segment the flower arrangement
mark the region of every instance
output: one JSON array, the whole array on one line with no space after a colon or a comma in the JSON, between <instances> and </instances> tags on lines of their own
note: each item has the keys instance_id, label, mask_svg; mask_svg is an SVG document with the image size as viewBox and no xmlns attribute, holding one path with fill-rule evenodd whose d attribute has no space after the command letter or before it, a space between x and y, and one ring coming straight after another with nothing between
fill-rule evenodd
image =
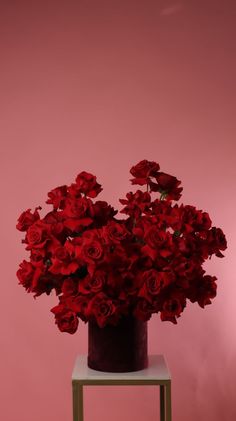
<instances>
[{"instance_id":1,"label":"flower arrangement","mask_svg":"<svg viewBox=\"0 0 236 421\"><path fill-rule=\"evenodd\" d=\"M36 207L33 213L29 208L19 216L16 227L20 231L26 232L23 242L30 253L29 261L23 260L17 272L19 282L27 292L34 293L34 298L44 293L49 295L54 288L59 303L50 310L55 315L55 322L61 332L75 333L80 319L85 322L95 321L101 328L108 324L116 325L122 316L131 315L144 321L149 320L153 313L160 313L161 320L176 323L184 309L187 301L196 302L203 308L216 296L216 277L207 275L202 267L204 261L212 256L223 257L222 251L228 247L223 231L213 226L208 213L198 210L194 206L172 203L180 199L182 190L181 183L177 178L160 171L159 163L143 160L130 169L132 185L144 186L144 191L129 192L120 202L124 207L119 212L126 215L123 220L115 218L118 211L104 201L94 200L102 189L95 176L84 171L78 174L74 183L57 187L49 192L47 203L54 208L41 219L39 214L40 206Z\"/></svg>"}]
</instances>

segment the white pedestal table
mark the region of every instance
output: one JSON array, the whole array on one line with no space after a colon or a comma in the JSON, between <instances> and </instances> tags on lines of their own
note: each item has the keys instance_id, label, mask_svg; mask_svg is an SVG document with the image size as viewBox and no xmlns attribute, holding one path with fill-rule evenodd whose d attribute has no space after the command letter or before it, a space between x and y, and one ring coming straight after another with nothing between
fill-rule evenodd
<instances>
[{"instance_id":1,"label":"white pedestal table","mask_svg":"<svg viewBox=\"0 0 236 421\"><path fill-rule=\"evenodd\" d=\"M83 400L83 386L94 385L98 386L107 385L123 385L127 386L142 385L156 385L160 387L160 421L171 421L171 375L163 355L148 355L149 364L146 369L134 372L116 373L101 372L90 368L87 365L87 355L78 355L76 359L72 374L72 390L73 412L73 421L84 421Z\"/></svg>"}]
</instances>

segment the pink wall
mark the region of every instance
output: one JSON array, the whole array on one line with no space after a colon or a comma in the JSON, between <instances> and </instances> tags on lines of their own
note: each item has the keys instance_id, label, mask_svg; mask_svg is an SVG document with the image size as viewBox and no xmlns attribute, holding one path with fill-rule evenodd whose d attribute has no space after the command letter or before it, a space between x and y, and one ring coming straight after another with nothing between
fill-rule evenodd
<instances>
[{"instance_id":1,"label":"pink wall","mask_svg":"<svg viewBox=\"0 0 236 421\"><path fill-rule=\"evenodd\" d=\"M2 1L0 6L1 110L0 114L1 146L2 241L1 310L4 320L1 326L1 389L0 418L5 421L64 421L72 418L70 378L76 354L87 352L87 326L81 323L76 335L61 334L56 328L50 308L57 303L55 296L42 296L35 300L19 286L16 274L19 262L28 255L21 244L22 235L15 228L16 220L22 211L40 205L48 212L50 208L45 202L49 190L59 185L72 182L79 171L86 170L95 173L105 189L100 197L118 207L118 199L130 190L129 168L143 158L158 161L162 170L181 178L184 188L182 201L209 212L214 224L221 227L227 236L228 246L224 259L213 258L207 265L209 273L218 277L218 294L212 305L203 310L196 304L189 304L176 326L155 317L149 322L149 353L165 353L173 378L173 421L221 420L230 421L236 419L235 390L236 367L235 304L235 216L236 130L235 65L236 10L235 1L205 0L120 1L116 0L64 1ZM86 389L85 398L85 420L157 420L157 390L153 388L129 388Z\"/></svg>"}]
</instances>

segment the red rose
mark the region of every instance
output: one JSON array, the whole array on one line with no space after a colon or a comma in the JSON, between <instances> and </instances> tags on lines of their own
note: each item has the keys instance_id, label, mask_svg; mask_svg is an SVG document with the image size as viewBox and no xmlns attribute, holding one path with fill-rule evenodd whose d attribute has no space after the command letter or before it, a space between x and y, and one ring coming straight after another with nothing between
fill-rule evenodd
<instances>
[{"instance_id":1,"label":"red rose","mask_svg":"<svg viewBox=\"0 0 236 421\"><path fill-rule=\"evenodd\" d=\"M133 311L133 315L139 319L144 321L148 321L151 317L154 310L153 306L147 301L143 298L140 298L137 302L137 303Z\"/></svg>"},{"instance_id":2,"label":"red rose","mask_svg":"<svg viewBox=\"0 0 236 421\"><path fill-rule=\"evenodd\" d=\"M18 224L17 222L16 228L20 231L25 231L40 218L40 216L38 212L38 209L42 209L39 205L37 208L36 206L34 213L31 213L31 209L28 209L22 213L18 219Z\"/></svg>"},{"instance_id":3,"label":"red rose","mask_svg":"<svg viewBox=\"0 0 236 421\"><path fill-rule=\"evenodd\" d=\"M101 328L105 326L106 324L110 323L114 323L117 318L116 315L116 307L112 300L102 292L100 292L93 298L91 300L88 305L88 313L94 317L97 323Z\"/></svg>"},{"instance_id":4,"label":"red rose","mask_svg":"<svg viewBox=\"0 0 236 421\"><path fill-rule=\"evenodd\" d=\"M65 278L67 279L64 279L61 290L62 290L63 296L68 296L75 295L77 292L77 283L74 279L70 278Z\"/></svg>"},{"instance_id":5,"label":"red rose","mask_svg":"<svg viewBox=\"0 0 236 421\"><path fill-rule=\"evenodd\" d=\"M156 296L160 293L161 287L158 276L158 272L154 269L150 269L150 270L144 272L141 276L143 283L142 281L142 286L140 290L138 295L145 298L145 299L151 303L153 300L154 296Z\"/></svg>"},{"instance_id":6,"label":"red rose","mask_svg":"<svg viewBox=\"0 0 236 421\"><path fill-rule=\"evenodd\" d=\"M159 256L166 258L172 255L174 250L173 249L173 243L172 236L169 232L165 231L159 229L154 226L152 226L147 229L145 233L144 238L147 244L146 245L142 247L142 251L149 256L154 260Z\"/></svg>"},{"instance_id":7,"label":"red rose","mask_svg":"<svg viewBox=\"0 0 236 421\"><path fill-rule=\"evenodd\" d=\"M199 232L204 231L210 229L211 225L211 221L209 217L208 213L197 210L194 206L186 205L185 206L181 204L180 209L180 219L182 223L181 230L183 232L190 233L194 231Z\"/></svg>"},{"instance_id":8,"label":"red rose","mask_svg":"<svg viewBox=\"0 0 236 421\"><path fill-rule=\"evenodd\" d=\"M87 212L91 205L91 200L85 197L80 197L82 198L67 198L64 210L60 213L64 216L62 217L73 218L79 218L77 219L83 218L87 216Z\"/></svg>"},{"instance_id":9,"label":"red rose","mask_svg":"<svg viewBox=\"0 0 236 421\"><path fill-rule=\"evenodd\" d=\"M218 257L224 257L224 255L219 251L221 250L225 250L227 247L227 243L226 238L223 232L220 228L212 227L210 231L207 232L207 236L206 241L208 245L210 253L214 254Z\"/></svg>"},{"instance_id":10,"label":"red rose","mask_svg":"<svg viewBox=\"0 0 236 421\"><path fill-rule=\"evenodd\" d=\"M166 230L165 229L169 227L176 231L181 229L182 214L179 207L178 208L178 203L173 206L172 206L171 202L166 201L157 199L156 200L152 202L152 208L153 214L156 218L158 228L162 229Z\"/></svg>"},{"instance_id":11,"label":"red rose","mask_svg":"<svg viewBox=\"0 0 236 421\"><path fill-rule=\"evenodd\" d=\"M132 273L128 272L123 275L122 273L122 280L121 289L119 297L121 299L127 300L128 296L135 296L140 288L141 288L143 281L141 276L135 275Z\"/></svg>"},{"instance_id":12,"label":"red rose","mask_svg":"<svg viewBox=\"0 0 236 421\"><path fill-rule=\"evenodd\" d=\"M48 194L49 199L45 202L48 204L52 204L55 211L56 210L59 208L59 209L63 209L67 195L67 186L65 185L61 186L60 186L50 191Z\"/></svg>"},{"instance_id":13,"label":"red rose","mask_svg":"<svg viewBox=\"0 0 236 421\"><path fill-rule=\"evenodd\" d=\"M103 248L103 246L100 241L99 241L95 239L88 240L90 239L86 239L83 243L82 247L82 251L81 256L84 261L88 263L93 263L98 261L102 259L104 251Z\"/></svg>"},{"instance_id":14,"label":"red rose","mask_svg":"<svg viewBox=\"0 0 236 421\"><path fill-rule=\"evenodd\" d=\"M46 214L42 221L47 224L49 230L52 236L54 236L59 239L60 239L63 244L66 238L66 233L64 229L63 218L61 214L61 212L58 212L54 210Z\"/></svg>"},{"instance_id":15,"label":"red rose","mask_svg":"<svg viewBox=\"0 0 236 421\"><path fill-rule=\"evenodd\" d=\"M85 322L87 322L89 317L88 310L89 296L85 295L78 294L71 296L69 296L65 297L65 304L67 308L76 313L78 317L79 317Z\"/></svg>"},{"instance_id":16,"label":"red rose","mask_svg":"<svg viewBox=\"0 0 236 421\"><path fill-rule=\"evenodd\" d=\"M84 171L83 170L76 178L76 183L80 192L85 194L87 196L94 198L102 191L101 185L97 183L96 178L95 176L91 174Z\"/></svg>"},{"instance_id":17,"label":"red rose","mask_svg":"<svg viewBox=\"0 0 236 421\"><path fill-rule=\"evenodd\" d=\"M175 277L173 273L168 271L169 272L159 272L154 269L150 269L150 270L144 272L142 276L143 284L140 290L138 295L145 298L145 299L151 303L153 303L158 296L164 288L168 286L174 281Z\"/></svg>"},{"instance_id":18,"label":"red rose","mask_svg":"<svg viewBox=\"0 0 236 421\"><path fill-rule=\"evenodd\" d=\"M168 199L178 200L180 199L183 188L178 186L182 183L175 177L170 175L163 172L159 172L155 177L157 182L157 186L156 183L150 183L151 191L158 191L162 194Z\"/></svg>"},{"instance_id":19,"label":"red rose","mask_svg":"<svg viewBox=\"0 0 236 421\"><path fill-rule=\"evenodd\" d=\"M143 213L148 213L150 208L151 202L151 197L149 193L147 192L143 192L139 190L138 189L134 195L132 192L127 193L126 198L127 196L127 200L125 199L119 199L120 203L124 205L127 205L119 212L127 214L134 218L134 219L138 219L142 214Z\"/></svg>"},{"instance_id":20,"label":"red rose","mask_svg":"<svg viewBox=\"0 0 236 421\"><path fill-rule=\"evenodd\" d=\"M101 227L104 225L117 214L118 211L116 210L111 206L106 203L108 202L102 201L97 201L90 207L89 212L89 216L93 219L94 223L94 226L97 228Z\"/></svg>"},{"instance_id":21,"label":"red rose","mask_svg":"<svg viewBox=\"0 0 236 421\"><path fill-rule=\"evenodd\" d=\"M153 161L143 160L131 168L132 184L146 185L146 191L127 192L125 199L120 199L123 208L120 212L128 216L124 219L114 219L117 211L105 201L92 201L102 189L95 176L85 171L81 172L70 186L62 185L50 191L46 203L53 205L53 210L41 219L38 211L42 207L37 207L33 213L30 208L20 215L16 228L20 231L25 231L25 237L22 241L30 253L29 261L23 260L17 272L18 281L28 292L34 292L34 298L44 293L49 295L54 288L60 303L51 310L55 315L55 321L62 332L74 333L78 326L78 317L85 322L94 321L102 328L108 324L116 325L122 314L132 314L140 320L149 320L152 314L160 312L161 320L168 320L174 323L185 307L187 299L204 307L216 296L216 277L206 275L202 266L205 260L214 254L218 257L223 257L221 251L227 248L226 237L220 228L213 227L208 213L191 206L172 204L171 200L179 200L182 191L181 182L175 177L160 171L159 164ZM160 192L160 198L152 201L151 192Z\"/></svg>"},{"instance_id":22,"label":"red rose","mask_svg":"<svg viewBox=\"0 0 236 421\"><path fill-rule=\"evenodd\" d=\"M155 162L146 160L143 160L131 168L130 172L135 178L131 180L132 184L136 184L143 185L148 183L149 179L150 176L155 177L158 172L160 168L159 164Z\"/></svg>"},{"instance_id":23,"label":"red rose","mask_svg":"<svg viewBox=\"0 0 236 421\"><path fill-rule=\"evenodd\" d=\"M84 227L91 225L93 221L88 215L88 212L92 204L91 200L84 197L80 198L69 198L66 202L64 210L60 213L62 214L64 219L63 223L65 227L70 229L72 231L80 231Z\"/></svg>"},{"instance_id":24,"label":"red rose","mask_svg":"<svg viewBox=\"0 0 236 421\"><path fill-rule=\"evenodd\" d=\"M24 261L20 264L20 267L17 272L17 276L20 282L28 292L36 292L37 294L37 289L41 279L45 272L45 268L42 262L40 266L36 267L33 266L32 263L26 261L26 260L22 260ZM46 290L42 291L46 293Z\"/></svg>"},{"instance_id":25,"label":"red rose","mask_svg":"<svg viewBox=\"0 0 236 421\"><path fill-rule=\"evenodd\" d=\"M49 228L47 224L40 220L38 220L32 225L28 228L26 236L26 241L28 245L27 244L26 250L29 250L33 248L44 248L47 242L50 238L49 232Z\"/></svg>"},{"instance_id":26,"label":"red rose","mask_svg":"<svg viewBox=\"0 0 236 421\"><path fill-rule=\"evenodd\" d=\"M187 292L187 296L190 300L192 302L198 302L199 306L203 308L204 308L205 305L211 304L211 299L212 299L216 296L217 286L216 282L217 278L215 276L205 275L200 277L200 276L191 281L191 283L188 291Z\"/></svg>"},{"instance_id":27,"label":"red rose","mask_svg":"<svg viewBox=\"0 0 236 421\"><path fill-rule=\"evenodd\" d=\"M61 332L66 332L71 334L75 333L78 327L79 321L77 315L73 312L67 309L61 304L58 305L51 309L51 312L54 313L55 317L55 322Z\"/></svg>"},{"instance_id":28,"label":"red rose","mask_svg":"<svg viewBox=\"0 0 236 421\"><path fill-rule=\"evenodd\" d=\"M34 274L35 273L35 269L33 265L25 260L23 260L23 262L19 265L20 267L17 272L17 276L20 282L25 288L28 292L30 291Z\"/></svg>"},{"instance_id":29,"label":"red rose","mask_svg":"<svg viewBox=\"0 0 236 421\"><path fill-rule=\"evenodd\" d=\"M76 183L72 183L71 185L67 187L68 195L68 197L73 198L81 198L82 196L82 195L77 184Z\"/></svg>"},{"instance_id":30,"label":"red rose","mask_svg":"<svg viewBox=\"0 0 236 421\"><path fill-rule=\"evenodd\" d=\"M192 259L179 255L174 258L171 262L171 267L173 270L176 276L176 285L180 286L182 288L187 290L192 279L196 277L196 276L201 278L204 272L204 271L201 267L198 260L194 259Z\"/></svg>"},{"instance_id":31,"label":"red rose","mask_svg":"<svg viewBox=\"0 0 236 421\"><path fill-rule=\"evenodd\" d=\"M93 276L89 275L79 281L78 287L78 291L82 294L95 294L101 291L106 281L106 274L103 270L98 270L94 272Z\"/></svg>"},{"instance_id":32,"label":"red rose","mask_svg":"<svg viewBox=\"0 0 236 421\"><path fill-rule=\"evenodd\" d=\"M164 321L170 321L175 324L177 323L176 318L176 317L180 317L180 313L182 312L186 305L186 300L184 296L180 294L177 293L172 295L174 296L164 301L161 313L161 320Z\"/></svg>"},{"instance_id":33,"label":"red rose","mask_svg":"<svg viewBox=\"0 0 236 421\"><path fill-rule=\"evenodd\" d=\"M59 274L68 275L75 272L78 268L79 264L76 257L76 250L75 246L70 242L72 241L67 240L63 246L56 247L53 251L53 255L51 259L52 265L49 267L49 271L54 274Z\"/></svg>"},{"instance_id":34,"label":"red rose","mask_svg":"<svg viewBox=\"0 0 236 421\"><path fill-rule=\"evenodd\" d=\"M109 221L107 225L103 227L102 233L103 231L103 237L109 242L113 242L118 244L122 241L128 238L129 234L124 224L113 221Z\"/></svg>"},{"instance_id":35,"label":"red rose","mask_svg":"<svg viewBox=\"0 0 236 421\"><path fill-rule=\"evenodd\" d=\"M42 249L31 249L30 260L34 267L40 266L41 268L42 264L42 263L46 262L46 266L49 262L49 259L47 259L47 255L46 250L41 248Z\"/></svg>"}]
</instances>

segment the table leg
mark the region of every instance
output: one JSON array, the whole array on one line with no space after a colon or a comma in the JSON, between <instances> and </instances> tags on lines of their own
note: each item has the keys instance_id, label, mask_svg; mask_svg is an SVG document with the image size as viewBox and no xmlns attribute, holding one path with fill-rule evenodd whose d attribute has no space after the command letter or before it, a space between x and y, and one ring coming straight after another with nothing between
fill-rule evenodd
<instances>
[{"instance_id":1,"label":"table leg","mask_svg":"<svg viewBox=\"0 0 236 421\"><path fill-rule=\"evenodd\" d=\"M160 421L165 421L165 387L164 385L160 385Z\"/></svg>"},{"instance_id":2,"label":"table leg","mask_svg":"<svg viewBox=\"0 0 236 421\"><path fill-rule=\"evenodd\" d=\"M172 416L171 415L172 410L171 407L171 381L168 381L167 385L166 383L166 394L165 392L166 400L166 421L171 421Z\"/></svg>"},{"instance_id":3,"label":"table leg","mask_svg":"<svg viewBox=\"0 0 236 421\"><path fill-rule=\"evenodd\" d=\"M76 382L72 382L72 386L73 404L73 421L83 421L83 386L79 384Z\"/></svg>"}]
</instances>

